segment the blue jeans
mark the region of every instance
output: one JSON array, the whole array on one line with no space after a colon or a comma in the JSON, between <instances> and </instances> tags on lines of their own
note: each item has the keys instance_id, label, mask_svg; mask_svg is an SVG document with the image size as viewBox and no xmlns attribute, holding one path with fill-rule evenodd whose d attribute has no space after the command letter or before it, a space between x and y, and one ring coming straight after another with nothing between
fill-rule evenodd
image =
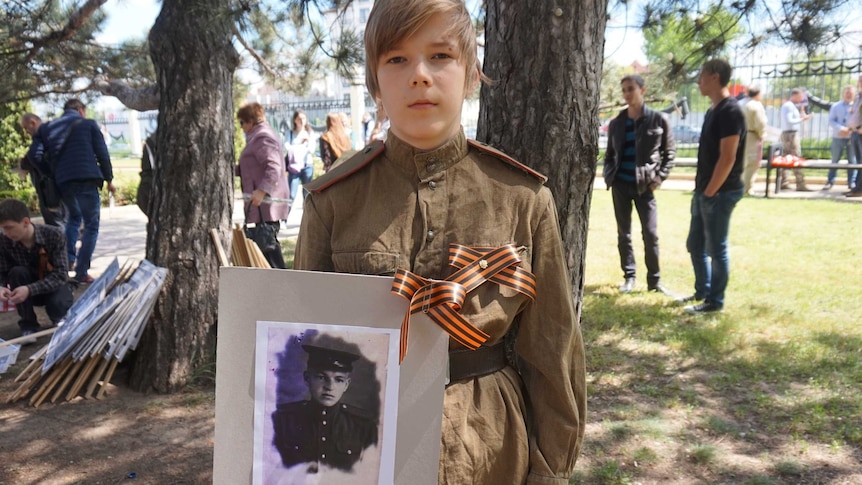
<instances>
[{"instance_id":1,"label":"blue jeans","mask_svg":"<svg viewBox=\"0 0 862 485\"><path fill-rule=\"evenodd\" d=\"M76 274L76 278L80 279L88 274L99 231L101 202L98 187L91 182L71 182L64 185L61 189L63 202L67 209L68 217L65 232L68 257L70 266L74 264ZM80 233L81 246L76 254L76 245ZM83 231L79 231L82 221L84 225Z\"/></svg>"},{"instance_id":2,"label":"blue jeans","mask_svg":"<svg viewBox=\"0 0 862 485\"><path fill-rule=\"evenodd\" d=\"M848 138L833 138L831 146L831 160L832 164L838 164L842 154L846 150L848 163L852 165L859 163L859 161L853 146ZM857 170L848 170L848 188L853 188L857 179ZM837 173L837 169L830 169L828 172L827 183L831 185L834 184Z\"/></svg>"},{"instance_id":3,"label":"blue jeans","mask_svg":"<svg viewBox=\"0 0 862 485\"><path fill-rule=\"evenodd\" d=\"M300 181L305 184L311 181L313 176L313 165L307 165L297 174L288 173L288 180L290 192L290 196L289 197L291 204L298 193Z\"/></svg>"},{"instance_id":4,"label":"blue jeans","mask_svg":"<svg viewBox=\"0 0 862 485\"><path fill-rule=\"evenodd\" d=\"M695 297L720 308L724 306L724 295L729 279L729 262L728 239L731 214L736 204L743 197L744 189L719 192L709 199L701 192L695 192L692 199L690 229L686 244L687 249L690 254L695 276Z\"/></svg>"}]
</instances>

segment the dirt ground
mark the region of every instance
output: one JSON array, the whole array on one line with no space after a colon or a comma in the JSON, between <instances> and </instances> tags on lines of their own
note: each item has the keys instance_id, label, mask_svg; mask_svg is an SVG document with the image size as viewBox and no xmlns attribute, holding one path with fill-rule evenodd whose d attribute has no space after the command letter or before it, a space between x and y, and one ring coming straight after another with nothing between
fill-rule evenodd
<instances>
[{"instance_id":1,"label":"dirt ground","mask_svg":"<svg viewBox=\"0 0 862 485\"><path fill-rule=\"evenodd\" d=\"M45 402L36 409L25 400L6 404L7 397L20 385L13 380L27 364L29 357L50 340L43 336L36 345L23 346L16 365L0 376L0 484L160 484L211 484L215 418L215 395L213 386L204 383L174 395L139 394L126 387L127 369L121 366L115 374L103 400L76 398L70 401ZM776 423L747 422L753 433L737 438L719 437L702 428L703 414L719 409L692 409L684 407L664 410L662 422L673 430L650 430L651 423L631 422L618 412L622 406L650 406L649 399L629 389L595 384L590 399L586 441L572 483L649 485L656 484L742 484L746 485L811 484L849 485L862 483L862 471L852 450L836 449L821 443L808 443L803 447L787 445L782 435L763 431ZM689 435L714 448L718 458L710 467L697 462L696 451L680 445L684 441L665 438L677 435ZM0 338L8 340L18 336L17 313L0 313ZM780 470L775 470L776 454L785 457ZM695 385L699 377L680 375ZM43 324L48 319L40 313ZM625 423L617 427L608 423Z\"/></svg>"},{"instance_id":2,"label":"dirt ground","mask_svg":"<svg viewBox=\"0 0 862 485\"><path fill-rule=\"evenodd\" d=\"M70 401L45 402L37 408L31 407L26 399L7 404L7 399L20 384L13 381L27 364L30 356L49 342L50 337L42 337L36 344L22 347L15 365L0 376L0 484L44 484L49 485L72 484L206 484L212 482L215 399L213 386L196 387L174 395L140 394L127 388L127 369L122 366L118 368L106 389L106 394L101 400L77 398ZM0 313L0 339L9 340L19 336L16 312ZM42 325L48 324L47 316L39 312Z\"/></svg>"}]
</instances>

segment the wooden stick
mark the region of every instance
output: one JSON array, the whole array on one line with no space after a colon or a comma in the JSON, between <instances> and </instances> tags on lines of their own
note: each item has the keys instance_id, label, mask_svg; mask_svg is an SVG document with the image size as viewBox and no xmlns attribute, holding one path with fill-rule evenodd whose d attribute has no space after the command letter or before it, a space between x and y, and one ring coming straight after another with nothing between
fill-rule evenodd
<instances>
[{"instance_id":1,"label":"wooden stick","mask_svg":"<svg viewBox=\"0 0 862 485\"><path fill-rule=\"evenodd\" d=\"M20 374L16 377L14 381L17 382L24 380L26 380L26 376L30 373L36 371L41 372L39 369L44 361L44 357L47 352L48 346L49 345L45 345L32 356L30 362Z\"/></svg>"},{"instance_id":2,"label":"wooden stick","mask_svg":"<svg viewBox=\"0 0 862 485\"><path fill-rule=\"evenodd\" d=\"M61 376L72 364L71 359L65 359L61 365L50 370L46 380L31 398L30 403L33 407L39 407Z\"/></svg>"},{"instance_id":3,"label":"wooden stick","mask_svg":"<svg viewBox=\"0 0 862 485\"><path fill-rule=\"evenodd\" d=\"M102 382L102 384L98 394L96 397L97 399L101 399L104 397L107 387L119 361L116 359L111 359L111 364L105 377Z\"/></svg>"},{"instance_id":4,"label":"wooden stick","mask_svg":"<svg viewBox=\"0 0 862 485\"><path fill-rule=\"evenodd\" d=\"M51 402L54 403L59 397L62 394L64 389L70 384L82 366L84 361L80 360L75 362L68 371L64 372L65 377L60 385L56 387L53 394L51 398Z\"/></svg>"},{"instance_id":5,"label":"wooden stick","mask_svg":"<svg viewBox=\"0 0 862 485\"><path fill-rule=\"evenodd\" d=\"M73 399L80 391L87 379L92 374L93 370L100 359L98 356L93 356L88 359L87 364L84 369L80 374L78 378L70 389L66 396L66 401Z\"/></svg>"},{"instance_id":6,"label":"wooden stick","mask_svg":"<svg viewBox=\"0 0 862 485\"><path fill-rule=\"evenodd\" d=\"M27 340L33 338L38 338L43 336L50 335L57 331L58 327L57 326L44 330L25 336L17 337L4 342L0 343L0 348L8 346L8 345L17 344L22 341Z\"/></svg>"},{"instance_id":7,"label":"wooden stick","mask_svg":"<svg viewBox=\"0 0 862 485\"><path fill-rule=\"evenodd\" d=\"M84 393L84 397L88 399L93 396L96 387L104 372L109 363L108 359L102 359L98 369L93 375Z\"/></svg>"},{"instance_id":8,"label":"wooden stick","mask_svg":"<svg viewBox=\"0 0 862 485\"><path fill-rule=\"evenodd\" d=\"M230 266L230 263L225 252L224 248L221 243L218 232L213 227L210 232L211 237L216 248L216 252L219 262L219 266Z\"/></svg>"}]
</instances>

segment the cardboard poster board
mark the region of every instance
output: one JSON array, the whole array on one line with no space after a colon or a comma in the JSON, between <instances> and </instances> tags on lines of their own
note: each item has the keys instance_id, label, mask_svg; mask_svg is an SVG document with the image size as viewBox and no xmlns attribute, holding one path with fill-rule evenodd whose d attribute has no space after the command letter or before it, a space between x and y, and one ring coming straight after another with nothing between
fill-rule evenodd
<instances>
[{"instance_id":1,"label":"cardboard poster board","mask_svg":"<svg viewBox=\"0 0 862 485\"><path fill-rule=\"evenodd\" d=\"M422 314L412 316L407 355L403 363L398 365L398 339L407 301L388 292L393 278L284 270L222 267L220 283L217 361L214 484L274 484L327 483L429 485L437 484L443 394L446 375L448 336ZM295 406L310 398L303 379L306 352L300 349L307 342L339 345L359 356L343 401L368 414L379 423L376 445L363 448L361 460L347 470L331 470L324 462L283 467L273 439L274 410L280 405Z\"/></svg>"}]
</instances>

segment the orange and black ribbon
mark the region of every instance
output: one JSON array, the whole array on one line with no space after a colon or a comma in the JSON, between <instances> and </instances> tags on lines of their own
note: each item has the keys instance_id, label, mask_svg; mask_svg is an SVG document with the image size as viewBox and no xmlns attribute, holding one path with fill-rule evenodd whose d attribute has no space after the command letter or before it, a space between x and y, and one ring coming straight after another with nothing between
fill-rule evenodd
<instances>
[{"instance_id":1,"label":"orange and black ribbon","mask_svg":"<svg viewBox=\"0 0 862 485\"><path fill-rule=\"evenodd\" d=\"M445 280L429 280L399 267L396 274L390 291L410 301L410 306L402 322L400 346L400 362L406 356L410 315L423 312L455 340L471 350L475 350L488 340L489 335L475 327L459 313L468 293L488 281L511 288L534 300L536 295L536 283L534 275L518 266L521 261L518 249L512 244L496 248L474 248L453 244L449 250L449 264L458 270Z\"/></svg>"}]
</instances>

